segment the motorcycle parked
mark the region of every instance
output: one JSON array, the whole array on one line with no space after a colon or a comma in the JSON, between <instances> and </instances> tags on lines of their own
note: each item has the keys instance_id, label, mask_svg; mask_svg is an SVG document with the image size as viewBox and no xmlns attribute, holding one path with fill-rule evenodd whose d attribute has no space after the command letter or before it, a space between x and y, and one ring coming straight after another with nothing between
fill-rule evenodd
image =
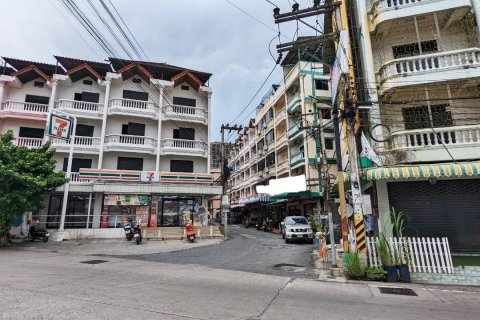
<instances>
[{"instance_id":1,"label":"motorcycle parked","mask_svg":"<svg viewBox=\"0 0 480 320\"><path fill-rule=\"evenodd\" d=\"M189 242L194 242L196 238L195 231L192 225L193 224L187 223L185 226L186 236Z\"/></svg>"},{"instance_id":2,"label":"motorcycle parked","mask_svg":"<svg viewBox=\"0 0 480 320\"><path fill-rule=\"evenodd\" d=\"M124 229L127 241L131 241L133 238L132 219L130 218L127 223L124 224Z\"/></svg>"},{"instance_id":3,"label":"motorcycle parked","mask_svg":"<svg viewBox=\"0 0 480 320\"><path fill-rule=\"evenodd\" d=\"M30 225L29 229L28 234L28 238L30 241L34 241L35 239L39 239L43 241L43 242L47 242L50 234L46 228L40 227L37 225L31 225L29 220L28 224ZM35 222L38 223L38 221Z\"/></svg>"},{"instance_id":4,"label":"motorcycle parked","mask_svg":"<svg viewBox=\"0 0 480 320\"><path fill-rule=\"evenodd\" d=\"M129 218L127 223L124 224L124 229L126 237L127 240L130 241L134 238L137 245L141 243L142 239L142 234L140 226L138 222L133 223L132 219L130 218Z\"/></svg>"}]
</instances>

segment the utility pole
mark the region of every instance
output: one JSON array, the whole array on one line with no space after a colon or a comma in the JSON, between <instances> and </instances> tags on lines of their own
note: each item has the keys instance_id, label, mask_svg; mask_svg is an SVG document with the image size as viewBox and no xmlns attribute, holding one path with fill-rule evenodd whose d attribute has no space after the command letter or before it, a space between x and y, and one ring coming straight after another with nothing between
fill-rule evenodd
<instances>
[{"instance_id":1,"label":"utility pole","mask_svg":"<svg viewBox=\"0 0 480 320\"><path fill-rule=\"evenodd\" d=\"M348 61L348 93L346 105L344 99L340 96L340 108L343 112L342 120L347 122L343 127L347 129L346 131L350 169L350 178L352 194L352 198L354 213L354 224L356 239L356 247L362 259L366 259L366 239L361 196L361 188L359 179L357 147L355 135L355 129L359 124L359 118L357 104L358 100L352 50L351 44L351 40L345 44ZM344 31L349 32L350 28L348 20L347 9L347 1L343 0L340 6L341 26ZM339 92L343 95L343 89Z\"/></svg>"},{"instance_id":2,"label":"utility pole","mask_svg":"<svg viewBox=\"0 0 480 320\"><path fill-rule=\"evenodd\" d=\"M231 126L227 123L226 125L222 124L221 127L221 174L222 190L221 211L221 215L224 219L224 237L227 238L228 219L229 205L228 195L226 193L226 183L227 179L225 170L225 166L228 164L226 159L225 150L225 131L228 130L228 132L234 131L238 132L243 129L241 125L239 126L237 125Z\"/></svg>"}]
</instances>

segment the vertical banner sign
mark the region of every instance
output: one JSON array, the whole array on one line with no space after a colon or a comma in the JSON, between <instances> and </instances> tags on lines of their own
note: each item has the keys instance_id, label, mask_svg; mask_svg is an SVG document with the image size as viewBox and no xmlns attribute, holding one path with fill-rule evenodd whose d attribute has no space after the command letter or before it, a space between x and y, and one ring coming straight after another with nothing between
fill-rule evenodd
<instances>
[{"instance_id":1,"label":"vertical banner sign","mask_svg":"<svg viewBox=\"0 0 480 320\"><path fill-rule=\"evenodd\" d=\"M51 114L48 128L47 135L57 138L57 139L70 140L71 135L73 128L73 120L53 114Z\"/></svg>"}]
</instances>

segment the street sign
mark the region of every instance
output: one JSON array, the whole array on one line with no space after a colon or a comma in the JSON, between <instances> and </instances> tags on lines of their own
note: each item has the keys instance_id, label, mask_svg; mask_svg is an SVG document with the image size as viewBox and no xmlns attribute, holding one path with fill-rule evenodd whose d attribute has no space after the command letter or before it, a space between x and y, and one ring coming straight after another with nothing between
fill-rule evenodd
<instances>
[{"instance_id":1,"label":"street sign","mask_svg":"<svg viewBox=\"0 0 480 320\"><path fill-rule=\"evenodd\" d=\"M66 140L70 140L71 135L73 127L73 119L71 119L53 114L51 114L49 122L49 126L48 128L47 135L60 139Z\"/></svg>"}]
</instances>

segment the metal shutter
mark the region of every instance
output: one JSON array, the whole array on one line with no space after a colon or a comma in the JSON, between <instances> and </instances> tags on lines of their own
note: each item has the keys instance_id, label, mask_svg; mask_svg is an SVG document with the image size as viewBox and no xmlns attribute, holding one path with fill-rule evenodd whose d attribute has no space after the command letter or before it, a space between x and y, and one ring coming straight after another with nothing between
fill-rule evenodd
<instances>
[{"instance_id":1,"label":"metal shutter","mask_svg":"<svg viewBox=\"0 0 480 320\"><path fill-rule=\"evenodd\" d=\"M433 237L448 237L452 251L466 251L471 252L480 250L480 179L461 180L437 181L434 185L426 181L406 182L391 182L387 184L390 204L397 212L402 211L407 215L409 220L406 232L408 236Z\"/></svg>"}]
</instances>

